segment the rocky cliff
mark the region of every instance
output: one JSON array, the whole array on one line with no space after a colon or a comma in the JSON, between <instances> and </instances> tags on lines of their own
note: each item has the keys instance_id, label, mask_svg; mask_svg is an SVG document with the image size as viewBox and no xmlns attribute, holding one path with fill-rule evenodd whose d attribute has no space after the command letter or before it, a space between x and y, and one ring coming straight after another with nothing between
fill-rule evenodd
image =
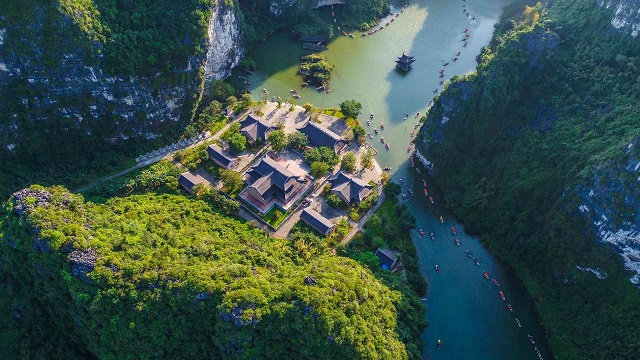
<instances>
[{"instance_id":1,"label":"rocky cliff","mask_svg":"<svg viewBox=\"0 0 640 360\"><path fill-rule=\"evenodd\" d=\"M597 0L597 4L607 9L615 11L615 15L610 22L612 26L622 32L627 33L634 37L637 37L640 31L640 2L636 0Z\"/></svg>"},{"instance_id":2,"label":"rocky cliff","mask_svg":"<svg viewBox=\"0 0 640 360\"><path fill-rule=\"evenodd\" d=\"M51 15L55 7L45 4L35 4L28 19L11 22L0 21L0 95L3 99L0 103L0 147L12 150L26 135L23 124L29 123L36 128L47 120L55 121L59 119L89 135L101 128L100 136L113 140L135 137L153 138L159 136L167 126L172 126L181 119L188 120L198 99L202 81L202 70L212 78L221 79L227 76L243 54L240 29L233 9L222 2L211 11L206 53L190 56L186 62L170 71L138 76L121 76L108 72L104 66L103 43L94 40L91 46L86 46L86 37L79 34L77 22L73 15L62 12ZM49 34L53 26L55 30L53 38ZM104 122L108 122L108 130L104 130Z\"/></svg>"},{"instance_id":3,"label":"rocky cliff","mask_svg":"<svg viewBox=\"0 0 640 360\"><path fill-rule=\"evenodd\" d=\"M242 35L238 18L237 7L228 7L222 2L213 11L209 24L208 31L208 50L206 55L205 74L205 78L207 81L224 79L230 75L232 68L236 66L244 54L244 49Z\"/></svg>"}]
</instances>

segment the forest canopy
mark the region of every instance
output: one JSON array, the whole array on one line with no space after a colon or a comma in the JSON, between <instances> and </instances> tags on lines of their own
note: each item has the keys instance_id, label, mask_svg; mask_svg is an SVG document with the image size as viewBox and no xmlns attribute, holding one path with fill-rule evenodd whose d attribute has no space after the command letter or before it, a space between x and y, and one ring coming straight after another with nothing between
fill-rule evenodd
<instances>
[{"instance_id":1,"label":"forest canopy","mask_svg":"<svg viewBox=\"0 0 640 360\"><path fill-rule=\"evenodd\" d=\"M403 303L402 294L383 285L371 273L353 260L319 252L311 258L303 257L285 240L274 239L249 224L216 213L208 202L177 195L137 195L110 199L103 204L91 203L61 187L47 188L35 186L17 193L3 206L0 219L0 304L3 308L0 324L11 323L2 340L10 340L0 347L0 358L82 358L125 359L156 358L191 359L195 358L288 359L293 354L300 359L373 358L406 359L408 354L396 331L399 304Z\"/></svg>"}]
</instances>

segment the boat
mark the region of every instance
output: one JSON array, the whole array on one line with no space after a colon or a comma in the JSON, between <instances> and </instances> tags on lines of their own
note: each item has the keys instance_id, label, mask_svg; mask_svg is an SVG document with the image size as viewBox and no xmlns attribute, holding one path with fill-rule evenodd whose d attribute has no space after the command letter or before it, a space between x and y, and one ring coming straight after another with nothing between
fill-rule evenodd
<instances>
[{"instance_id":1,"label":"boat","mask_svg":"<svg viewBox=\"0 0 640 360\"><path fill-rule=\"evenodd\" d=\"M408 154L411 150L412 149L411 146L408 146L407 150Z\"/></svg>"},{"instance_id":2,"label":"boat","mask_svg":"<svg viewBox=\"0 0 640 360\"><path fill-rule=\"evenodd\" d=\"M374 128L374 133L377 134L379 133L377 128Z\"/></svg>"},{"instance_id":3,"label":"boat","mask_svg":"<svg viewBox=\"0 0 640 360\"><path fill-rule=\"evenodd\" d=\"M441 78L445 77L444 76L444 74L442 73L438 76Z\"/></svg>"},{"instance_id":4,"label":"boat","mask_svg":"<svg viewBox=\"0 0 640 360\"><path fill-rule=\"evenodd\" d=\"M425 232L421 229L420 228L419 232L422 237L426 236L425 235Z\"/></svg>"},{"instance_id":5,"label":"boat","mask_svg":"<svg viewBox=\"0 0 640 360\"><path fill-rule=\"evenodd\" d=\"M463 47L465 47L469 44L465 42L463 45Z\"/></svg>"},{"instance_id":6,"label":"boat","mask_svg":"<svg viewBox=\"0 0 640 360\"><path fill-rule=\"evenodd\" d=\"M522 328L522 326L520 321L517 317L515 320L518 327L521 328Z\"/></svg>"},{"instance_id":7,"label":"boat","mask_svg":"<svg viewBox=\"0 0 640 360\"><path fill-rule=\"evenodd\" d=\"M513 312L513 308L511 304L507 304L508 308L510 312Z\"/></svg>"},{"instance_id":8,"label":"boat","mask_svg":"<svg viewBox=\"0 0 640 360\"><path fill-rule=\"evenodd\" d=\"M465 28L464 31L464 33L467 33L468 32L468 28Z\"/></svg>"},{"instance_id":9,"label":"boat","mask_svg":"<svg viewBox=\"0 0 640 360\"><path fill-rule=\"evenodd\" d=\"M430 234L430 236L431 240L435 240L435 235L432 231Z\"/></svg>"},{"instance_id":10,"label":"boat","mask_svg":"<svg viewBox=\"0 0 640 360\"><path fill-rule=\"evenodd\" d=\"M342 34L345 36L349 35L344 31L342 31Z\"/></svg>"},{"instance_id":11,"label":"boat","mask_svg":"<svg viewBox=\"0 0 640 360\"><path fill-rule=\"evenodd\" d=\"M390 150L390 146L389 143L386 143L385 146L387 150Z\"/></svg>"},{"instance_id":12,"label":"boat","mask_svg":"<svg viewBox=\"0 0 640 360\"><path fill-rule=\"evenodd\" d=\"M455 57L453 60L455 63L458 59L458 57Z\"/></svg>"},{"instance_id":13,"label":"boat","mask_svg":"<svg viewBox=\"0 0 640 360\"><path fill-rule=\"evenodd\" d=\"M374 118L374 114L372 112L370 115L370 119L373 119Z\"/></svg>"},{"instance_id":14,"label":"boat","mask_svg":"<svg viewBox=\"0 0 640 360\"><path fill-rule=\"evenodd\" d=\"M437 349L440 350L441 346L441 340L438 340L436 346L437 344Z\"/></svg>"},{"instance_id":15,"label":"boat","mask_svg":"<svg viewBox=\"0 0 640 360\"><path fill-rule=\"evenodd\" d=\"M457 52L456 55L456 56L460 56L461 52Z\"/></svg>"},{"instance_id":16,"label":"boat","mask_svg":"<svg viewBox=\"0 0 640 360\"><path fill-rule=\"evenodd\" d=\"M485 271L484 273L483 271L483 275L488 281L489 277L489 274Z\"/></svg>"},{"instance_id":17,"label":"boat","mask_svg":"<svg viewBox=\"0 0 640 360\"><path fill-rule=\"evenodd\" d=\"M385 129L385 125L382 123L381 122L380 126L383 131Z\"/></svg>"},{"instance_id":18,"label":"boat","mask_svg":"<svg viewBox=\"0 0 640 360\"><path fill-rule=\"evenodd\" d=\"M247 85L251 85L251 82L247 81L243 82Z\"/></svg>"},{"instance_id":19,"label":"boat","mask_svg":"<svg viewBox=\"0 0 640 360\"><path fill-rule=\"evenodd\" d=\"M440 273L440 269L438 265L436 263L435 268L436 272L439 273Z\"/></svg>"},{"instance_id":20,"label":"boat","mask_svg":"<svg viewBox=\"0 0 640 360\"><path fill-rule=\"evenodd\" d=\"M430 202L433 204L434 204L434 201L432 197L429 197Z\"/></svg>"},{"instance_id":21,"label":"boat","mask_svg":"<svg viewBox=\"0 0 640 360\"><path fill-rule=\"evenodd\" d=\"M392 170L391 169L391 167L384 167L383 170L388 171Z\"/></svg>"},{"instance_id":22,"label":"boat","mask_svg":"<svg viewBox=\"0 0 640 360\"><path fill-rule=\"evenodd\" d=\"M406 199L407 197L407 195L403 193L402 195L403 199Z\"/></svg>"},{"instance_id":23,"label":"boat","mask_svg":"<svg viewBox=\"0 0 640 360\"><path fill-rule=\"evenodd\" d=\"M419 299L423 302L425 302L429 299L423 297L424 298Z\"/></svg>"},{"instance_id":24,"label":"boat","mask_svg":"<svg viewBox=\"0 0 640 360\"><path fill-rule=\"evenodd\" d=\"M381 142L384 143L385 143L384 137L380 137Z\"/></svg>"},{"instance_id":25,"label":"boat","mask_svg":"<svg viewBox=\"0 0 640 360\"><path fill-rule=\"evenodd\" d=\"M527 336L529 340L532 344L535 344L535 342L533 338L530 334L527 334Z\"/></svg>"},{"instance_id":26,"label":"boat","mask_svg":"<svg viewBox=\"0 0 640 360\"><path fill-rule=\"evenodd\" d=\"M500 285L498 281L494 278L493 277L492 281L495 285L499 287Z\"/></svg>"},{"instance_id":27,"label":"boat","mask_svg":"<svg viewBox=\"0 0 640 360\"><path fill-rule=\"evenodd\" d=\"M356 37L354 35L350 33L349 36L349 37L354 38Z\"/></svg>"},{"instance_id":28,"label":"boat","mask_svg":"<svg viewBox=\"0 0 640 360\"><path fill-rule=\"evenodd\" d=\"M473 255L468 249L464 252L466 252L467 256L471 258Z\"/></svg>"},{"instance_id":29,"label":"boat","mask_svg":"<svg viewBox=\"0 0 640 360\"><path fill-rule=\"evenodd\" d=\"M457 238L456 237L454 241L457 246L460 246L461 244L460 240Z\"/></svg>"},{"instance_id":30,"label":"boat","mask_svg":"<svg viewBox=\"0 0 640 360\"><path fill-rule=\"evenodd\" d=\"M290 93L298 93L298 90L294 89L292 89L291 88Z\"/></svg>"},{"instance_id":31,"label":"boat","mask_svg":"<svg viewBox=\"0 0 640 360\"><path fill-rule=\"evenodd\" d=\"M444 73L444 69L442 69L438 71L440 72L438 73L443 74Z\"/></svg>"},{"instance_id":32,"label":"boat","mask_svg":"<svg viewBox=\"0 0 640 360\"><path fill-rule=\"evenodd\" d=\"M325 91L325 86L320 86L316 88L316 90L321 92L324 91Z\"/></svg>"},{"instance_id":33,"label":"boat","mask_svg":"<svg viewBox=\"0 0 640 360\"><path fill-rule=\"evenodd\" d=\"M310 43L305 43L301 46L305 49L315 51L323 51L328 49L328 47L326 45Z\"/></svg>"},{"instance_id":34,"label":"boat","mask_svg":"<svg viewBox=\"0 0 640 360\"><path fill-rule=\"evenodd\" d=\"M426 185L426 180L423 180L423 187L425 187L426 189L427 183Z\"/></svg>"},{"instance_id":35,"label":"boat","mask_svg":"<svg viewBox=\"0 0 640 360\"><path fill-rule=\"evenodd\" d=\"M294 94L293 97L297 99L301 98L300 97L300 95L298 94Z\"/></svg>"},{"instance_id":36,"label":"boat","mask_svg":"<svg viewBox=\"0 0 640 360\"><path fill-rule=\"evenodd\" d=\"M480 264L477 258L474 257L473 259L476 265L479 266Z\"/></svg>"},{"instance_id":37,"label":"boat","mask_svg":"<svg viewBox=\"0 0 640 360\"><path fill-rule=\"evenodd\" d=\"M440 218L441 219L439 219L441 223L444 223L444 219L441 215Z\"/></svg>"},{"instance_id":38,"label":"boat","mask_svg":"<svg viewBox=\"0 0 640 360\"><path fill-rule=\"evenodd\" d=\"M433 90L433 93L436 94L438 93L438 89L437 88Z\"/></svg>"},{"instance_id":39,"label":"boat","mask_svg":"<svg viewBox=\"0 0 640 360\"><path fill-rule=\"evenodd\" d=\"M448 66L449 64L449 62L446 62L442 65L444 66Z\"/></svg>"},{"instance_id":40,"label":"boat","mask_svg":"<svg viewBox=\"0 0 640 360\"><path fill-rule=\"evenodd\" d=\"M410 195L413 196L413 192L412 189L410 189L408 190Z\"/></svg>"},{"instance_id":41,"label":"boat","mask_svg":"<svg viewBox=\"0 0 640 360\"><path fill-rule=\"evenodd\" d=\"M304 82L299 85L304 88L308 86L308 83Z\"/></svg>"},{"instance_id":42,"label":"boat","mask_svg":"<svg viewBox=\"0 0 640 360\"><path fill-rule=\"evenodd\" d=\"M373 135L369 132L368 134L369 138L373 139Z\"/></svg>"},{"instance_id":43,"label":"boat","mask_svg":"<svg viewBox=\"0 0 640 360\"><path fill-rule=\"evenodd\" d=\"M501 300L506 300L505 294L501 291L499 293L501 298L503 299Z\"/></svg>"},{"instance_id":44,"label":"boat","mask_svg":"<svg viewBox=\"0 0 640 360\"><path fill-rule=\"evenodd\" d=\"M263 88L263 93L268 94L268 92L266 88Z\"/></svg>"},{"instance_id":45,"label":"boat","mask_svg":"<svg viewBox=\"0 0 640 360\"><path fill-rule=\"evenodd\" d=\"M456 233L456 231L454 227L451 227L451 231L454 236Z\"/></svg>"}]
</instances>

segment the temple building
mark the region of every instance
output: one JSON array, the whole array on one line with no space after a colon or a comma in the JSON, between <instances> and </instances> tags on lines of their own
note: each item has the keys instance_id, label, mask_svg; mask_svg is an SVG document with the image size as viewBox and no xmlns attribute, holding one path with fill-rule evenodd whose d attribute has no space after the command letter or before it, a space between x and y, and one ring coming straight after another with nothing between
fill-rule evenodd
<instances>
[{"instance_id":1,"label":"temple building","mask_svg":"<svg viewBox=\"0 0 640 360\"><path fill-rule=\"evenodd\" d=\"M410 56L403 52L402 56L397 59L396 62L396 67L401 70L406 71L407 71L411 68L413 63L416 59L412 56Z\"/></svg>"}]
</instances>

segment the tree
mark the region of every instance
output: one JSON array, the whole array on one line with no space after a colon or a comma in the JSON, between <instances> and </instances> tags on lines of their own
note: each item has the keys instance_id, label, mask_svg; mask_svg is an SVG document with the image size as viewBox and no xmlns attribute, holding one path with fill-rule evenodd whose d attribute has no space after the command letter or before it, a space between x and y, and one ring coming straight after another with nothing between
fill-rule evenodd
<instances>
[{"instance_id":1,"label":"tree","mask_svg":"<svg viewBox=\"0 0 640 360\"><path fill-rule=\"evenodd\" d=\"M388 198L395 199L401 192L401 186L398 184L394 182L389 182L385 185L384 190L385 193Z\"/></svg>"},{"instance_id":2,"label":"tree","mask_svg":"<svg viewBox=\"0 0 640 360\"><path fill-rule=\"evenodd\" d=\"M306 134L302 133L299 131L295 131L287 135L287 146L290 148L299 150L304 149L308 143L308 138Z\"/></svg>"},{"instance_id":3,"label":"tree","mask_svg":"<svg viewBox=\"0 0 640 360\"><path fill-rule=\"evenodd\" d=\"M370 168L372 166L373 162L374 153L373 149L369 148L362 153L362 154L360 158L360 165L366 168Z\"/></svg>"},{"instance_id":4,"label":"tree","mask_svg":"<svg viewBox=\"0 0 640 360\"><path fill-rule=\"evenodd\" d=\"M244 151L246 148L247 139L240 133L238 132L234 132L228 139L229 146L232 151L239 152Z\"/></svg>"},{"instance_id":5,"label":"tree","mask_svg":"<svg viewBox=\"0 0 640 360\"><path fill-rule=\"evenodd\" d=\"M234 96L230 96L226 98L226 105L230 107L234 106L237 102L238 101L236 97Z\"/></svg>"},{"instance_id":6,"label":"tree","mask_svg":"<svg viewBox=\"0 0 640 360\"><path fill-rule=\"evenodd\" d=\"M331 194L326 197L327 203L330 207L335 208L339 208L342 204L342 200L335 194Z\"/></svg>"},{"instance_id":7,"label":"tree","mask_svg":"<svg viewBox=\"0 0 640 360\"><path fill-rule=\"evenodd\" d=\"M224 190L228 193L235 193L240 190L244 187L244 182L243 182L241 174L235 171L231 170L222 169L219 173L220 180L224 185Z\"/></svg>"},{"instance_id":8,"label":"tree","mask_svg":"<svg viewBox=\"0 0 640 360\"><path fill-rule=\"evenodd\" d=\"M270 133L267 137L267 139L271 145L272 149L277 152L281 151L287 147L287 137L283 130L275 130Z\"/></svg>"},{"instance_id":9,"label":"tree","mask_svg":"<svg viewBox=\"0 0 640 360\"><path fill-rule=\"evenodd\" d=\"M357 118L359 114L362 107L361 103L355 100L346 100L341 103L340 102L340 107L341 111L345 117L346 118L353 118L353 119Z\"/></svg>"},{"instance_id":10,"label":"tree","mask_svg":"<svg viewBox=\"0 0 640 360\"><path fill-rule=\"evenodd\" d=\"M246 93L242 95L241 99L245 107L249 107L249 106L253 105L254 100L251 94L250 93Z\"/></svg>"},{"instance_id":11,"label":"tree","mask_svg":"<svg viewBox=\"0 0 640 360\"><path fill-rule=\"evenodd\" d=\"M304 155L307 162L311 164L312 163L318 161L327 163L331 167L332 167L338 164L340 160L339 157L333 149L328 147L318 147L307 150Z\"/></svg>"},{"instance_id":12,"label":"tree","mask_svg":"<svg viewBox=\"0 0 640 360\"><path fill-rule=\"evenodd\" d=\"M364 127L358 122L357 122L355 127L352 129L354 137L360 146L364 145L366 141L366 131Z\"/></svg>"},{"instance_id":13,"label":"tree","mask_svg":"<svg viewBox=\"0 0 640 360\"><path fill-rule=\"evenodd\" d=\"M311 175L316 179L321 177L327 173L329 169L329 165L327 163L321 162L315 162L311 164Z\"/></svg>"},{"instance_id":14,"label":"tree","mask_svg":"<svg viewBox=\"0 0 640 360\"><path fill-rule=\"evenodd\" d=\"M352 152L347 152L343 157L341 163L341 169L349 173L351 173L355 172L356 168L356 163L357 159L354 153Z\"/></svg>"},{"instance_id":15,"label":"tree","mask_svg":"<svg viewBox=\"0 0 640 360\"><path fill-rule=\"evenodd\" d=\"M307 113L312 112L314 110L314 106L310 103L308 102L304 104L303 107Z\"/></svg>"}]
</instances>

